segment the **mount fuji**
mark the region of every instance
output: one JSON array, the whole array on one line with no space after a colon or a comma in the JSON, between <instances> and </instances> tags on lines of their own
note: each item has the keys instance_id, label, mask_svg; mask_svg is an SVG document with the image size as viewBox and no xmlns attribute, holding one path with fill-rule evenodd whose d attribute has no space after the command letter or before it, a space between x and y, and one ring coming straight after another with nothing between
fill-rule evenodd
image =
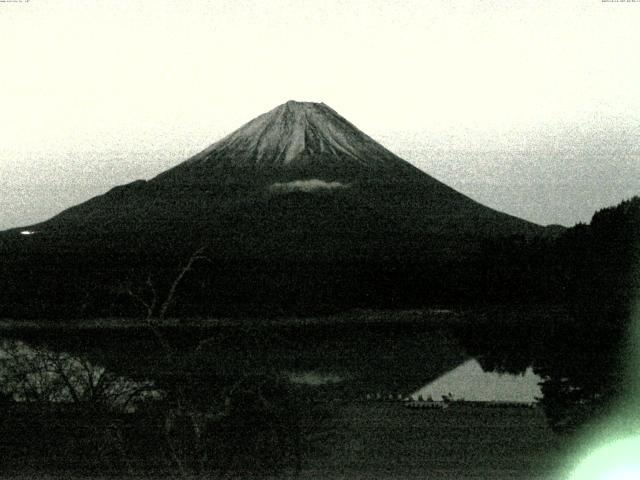
<instances>
[{"instance_id":1,"label":"mount fuji","mask_svg":"<svg viewBox=\"0 0 640 480\"><path fill-rule=\"evenodd\" d=\"M472 258L486 239L513 235L544 236L546 228L483 206L432 177L389 151L323 103L290 101L254 119L196 155L149 180L136 180L66 210L45 222L0 233L0 253L30 270L34 284L57 281L71 271L73 281L90 274L92 283L105 281L113 286L124 273L171 269L197 247L204 245L220 279L215 288L230 295L222 302L252 301L269 303L279 296L290 297L303 288L305 298L326 290L326 296L335 295L339 286L367 280L361 285L377 283L370 291L393 290L399 278L418 280L435 266L458 264Z\"/></svg>"}]
</instances>

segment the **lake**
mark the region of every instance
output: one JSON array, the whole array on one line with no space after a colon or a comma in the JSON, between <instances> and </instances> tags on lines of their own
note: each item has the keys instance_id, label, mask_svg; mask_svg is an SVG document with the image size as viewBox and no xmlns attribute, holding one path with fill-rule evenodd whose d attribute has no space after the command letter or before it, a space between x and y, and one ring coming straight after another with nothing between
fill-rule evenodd
<instances>
[{"instance_id":1,"label":"lake","mask_svg":"<svg viewBox=\"0 0 640 480\"><path fill-rule=\"evenodd\" d=\"M263 471L283 477L296 470L305 477L336 478L409 477L428 472L430 478L531 478L532 472L549 472L559 438L550 430L540 409L496 408L462 405L436 412L411 411L401 399L424 397L439 401L445 395L460 400L487 402L532 402L540 396L539 379L529 368L516 375L483 370L482 363L469 355L455 321L443 321L440 315L437 321L390 321L385 317L356 322L308 322L303 325L286 322L267 325L163 326L160 333L171 349L165 352L153 332L139 325L114 328L58 328L5 331L0 358L0 365L39 367L22 378L22 387L64 405L87 404L99 398L110 399L112 413L92 413L94 426L102 414L107 425L117 425L129 459L127 464L114 446L108 465L115 471L124 468L149 471L159 452L149 451L149 445L167 443L160 433L168 418L197 418L185 411L188 404L210 436L188 441L185 426L171 431L185 452L208 445L207 462L219 458L214 467L230 472L253 464L252 477ZM24 406L5 403L16 423L5 422L5 434L33 430L19 445L2 447L6 459L39 443L31 437L53 437L72 430L96 438L114 427L95 429L79 423L82 415L65 413L67 408L38 414L47 424L34 423L32 410L40 403L26 404L27 395L5 381L0 389ZM68 446L59 456L30 453L32 469L65 469L65 459L79 454L71 442L57 442ZM153 475L162 476L178 465L166 451L164 468ZM68 380L81 384L72 395ZM196 469L197 461L190 457L184 463ZM289 445L294 430L298 436L297 445ZM276 439L286 432L287 443ZM41 446L47 453L59 448ZM90 465L83 465L82 472L90 472ZM241 432L259 432L248 437Z\"/></svg>"}]
</instances>

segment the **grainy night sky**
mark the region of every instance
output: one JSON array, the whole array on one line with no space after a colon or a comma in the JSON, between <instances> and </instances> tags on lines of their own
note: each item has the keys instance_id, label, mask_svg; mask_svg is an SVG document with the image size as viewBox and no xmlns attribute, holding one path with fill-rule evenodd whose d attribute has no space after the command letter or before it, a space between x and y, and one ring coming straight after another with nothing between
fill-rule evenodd
<instances>
[{"instance_id":1,"label":"grainy night sky","mask_svg":"<svg viewBox=\"0 0 640 480\"><path fill-rule=\"evenodd\" d=\"M183 160L258 115L290 99L324 102L388 148L442 181L487 205L541 224L587 222L595 210L640 193L640 61L640 3L603 2L599 0L559 1L289 1L94 1L32 0L0 4L0 229L35 223L122 183L153 176Z\"/></svg>"}]
</instances>

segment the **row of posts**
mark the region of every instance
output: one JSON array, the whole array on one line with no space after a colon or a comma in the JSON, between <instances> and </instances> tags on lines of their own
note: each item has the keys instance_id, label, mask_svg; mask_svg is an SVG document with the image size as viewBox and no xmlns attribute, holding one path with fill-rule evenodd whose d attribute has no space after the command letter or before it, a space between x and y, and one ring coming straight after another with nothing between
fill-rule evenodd
<instances>
[{"instance_id":1,"label":"row of posts","mask_svg":"<svg viewBox=\"0 0 640 480\"><path fill-rule=\"evenodd\" d=\"M398 402L407 402L412 401L425 402L431 402L435 400L430 396L424 399L423 395L419 395L415 398L408 395L399 394L385 394L378 392L376 393L367 393L364 398L367 401L375 401Z\"/></svg>"}]
</instances>

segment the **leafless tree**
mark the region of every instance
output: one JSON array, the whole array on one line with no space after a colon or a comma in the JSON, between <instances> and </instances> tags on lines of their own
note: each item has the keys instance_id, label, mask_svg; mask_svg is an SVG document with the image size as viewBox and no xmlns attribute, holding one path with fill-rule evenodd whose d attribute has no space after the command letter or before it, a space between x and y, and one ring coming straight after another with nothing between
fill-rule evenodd
<instances>
[{"instance_id":1,"label":"leafless tree","mask_svg":"<svg viewBox=\"0 0 640 480\"><path fill-rule=\"evenodd\" d=\"M122 435L122 425L118 418L117 412L129 412L140 402L152 398L158 398L162 395L151 381L133 381L114 374L82 357L38 347L33 347L16 340L4 340L0 345L0 387L4 394L15 402L28 403L37 412L51 415L55 418L64 412L71 413L73 418L88 418L88 422L81 422L68 429L67 435L75 446L75 452L85 452L81 457L86 460L93 459L108 465L108 452L116 451L116 456L130 469L130 461Z\"/></svg>"},{"instance_id":2,"label":"leafless tree","mask_svg":"<svg viewBox=\"0 0 640 480\"><path fill-rule=\"evenodd\" d=\"M288 442L290 450L295 458L295 471L299 473L301 466L301 455L306 446L325 438L332 432L325 430L318 434L321 429L317 421L310 415L298 419L299 425L292 421L293 412L278 404L265 393L269 386L280 382L284 385L283 379L265 375L251 375L248 371L222 391L219 402L213 402L205 407L194 405L182 389L177 387L173 393L175 405L165 411L163 428L165 440L171 458L181 478L189 478L193 472L204 472L209 458L206 444L207 432L218 427L233 415L244 415L244 411L238 412L238 408L243 409L249 398L253 409L271 422L270 434L274 435L274 447L284 447L283 442ZM168 365L178 365L177 353L164 334L163 327L166 323L168 310L174 304L177 292L188 273L192 271L197 262L209 261L203 246L194 251L179 269L163 294L158 286L159 283L149 275L139 285L129 285L128 294L139 306L143 313L143 322L155 337ZM216 342L206 338L195 347L193 353L199 355L205 354L205 348ZM220 477L231 473L223 468L218 470Z\"/></svg>"},{"instance_id":3,"label":"leafless tree","mask_svg":"<svg viewBox=\"0 0 640 480\"><path fill-rule=\"evenodd\" d=\"M169 309L174 303L176 294L185 277L198 261L210 261L205 254L206 246L201 246L193 252L187 260L180 268L172 280L166 293L162 295L152 277L148 275L143 285L135 288L129 284L127 291L130 297L135 300L144 312L143 322L156 338L168 365L175 365L175 350L162 332L162 327ZM176 405L165 413L164 428L165 439L171 456L182 478L187 478L189 474L185 449L180 445L180 441L175 434L179 423L187 423L194 443L193 448L196 455L197 469L201 471L206 460L206 454L203 444L203 435L208 422L214 421L220 417L221 412L204 412L190 404L189 400L182 389L178 388L174 391Z\"/></svg>"},{"instance_id":4,"label":"leafless tree","mask_svg":"<svg viewBox=\"0 0 640 480\"><path fill-rule=\"evenodd\" d=\"M5 340L0 346L0 384L4 392L18 401L46 404L57 403L82 405L88 408L127 411L134 407L135 402L158 393L153 381L135 382L113 374L102 367L96 366L86 358L72 355L68 353L49 350L43 347L34 348L20 341Z\"/></svg>"}]
</instances>

